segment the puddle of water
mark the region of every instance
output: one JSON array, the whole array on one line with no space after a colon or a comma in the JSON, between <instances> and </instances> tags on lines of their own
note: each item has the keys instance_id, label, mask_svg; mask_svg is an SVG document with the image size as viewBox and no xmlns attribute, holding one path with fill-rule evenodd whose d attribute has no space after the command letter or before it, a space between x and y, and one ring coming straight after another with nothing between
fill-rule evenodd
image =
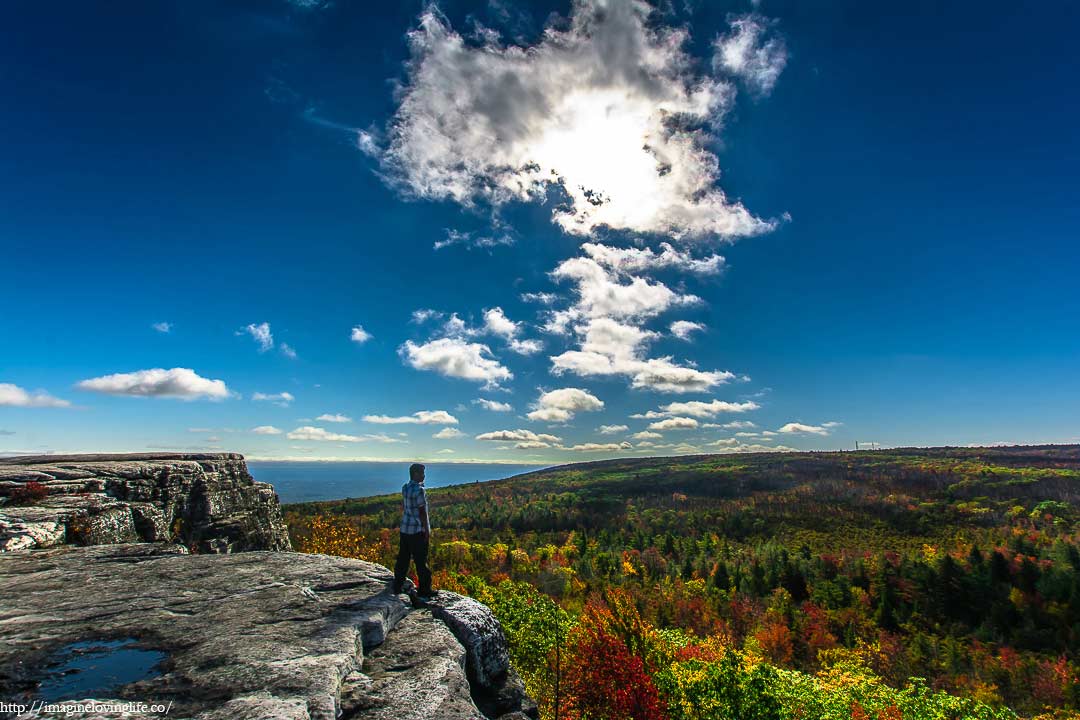
<instances>
[{"instance_id":1,"label":"puddle of water","mask_svg":"<svg viewBox=\"0 0 1080 720\"><path fill-rule=\"evenodd\" d=\"M146 679L160 674L158 666L166 657L166 653L138 648L129 640L75 642L61 649L52 657L43 674L43 679L34 695L39 699L49 702L80 699L109 697L118 687L140 680Z\"/></svg>"}]
</instances>

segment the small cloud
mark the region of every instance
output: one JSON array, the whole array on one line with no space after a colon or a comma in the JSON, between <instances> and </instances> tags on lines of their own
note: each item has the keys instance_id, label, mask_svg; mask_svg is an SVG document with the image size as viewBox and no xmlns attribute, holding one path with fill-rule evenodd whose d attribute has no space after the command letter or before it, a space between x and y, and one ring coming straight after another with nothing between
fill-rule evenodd
<instances>
[{"instance_id":1,"label":"small cloud","mask_svg":"<svg viewBox=\"0 0 1080 720\"><path fill-rule=\"evenodd\" d=\"M523 429L515 430L501 430L488 432L477 435L475 439L479 441L510 442L540 442L552 444L561 442L561 438L550 434L536 433Z\"/></svg>"},{"instance_id":2,"label":"small cloud","mask_svg":"<svg viewBox=\"0 0 1080 720\"><path fill-rule=\"evenodd\" d=\"M472 401L472 403L492 412L509 412L513 411L513 407L509 403L505 403L482 398L479 398Z\"/></svg>"},{"instance_id":3,"label":"small cloud","mask_svg":"<svg viewBox=\"0 0 1080 720\"><path fill-rule=\"evenodd\" d=\"M323 428L310 426L303 426L290 431L286 437L291 440L308 441L338 442L357 443L371 441L385 443L401 443L405 441L382 434L353 435L330 432Z\"/></svg>"},{"instance_id":4,"label":"small cloud","mask_svg":"<svg viewBox=\"0 0 1080 720\"><path fill-rule=\"evenodd\" d=\"M442 409L432 411L419 411L407 416L366 415L362 418L364 422L379 424L416 424L425 425L436 424L455 425L459 422L457 418Z\"/></svg>"},{"instance_id":5,"label":"small cloud","mask_svg":"<svg viewBox=\"0 0 1080 720\"><path fill-rule=\"evenodd\" d=\"M447 229L444 238L433 243L433 249L438 250L459 244L467 249L490 249L502 246L512 246L516 240L508 230L497 228L495 232L484 234L480 234L469 232L464 232L453 229Z\"/></svg>"},{"instance_id":6,"label":"small cloud","mask_svg":"<svg viewBox=\"0 0 1080 720\"><path fill-rule=\"evenodd\" d=\"M610 435L621 433L630 429L627 425L615 424L617 425L601 425L598 429L599 434Z\"/></svg>"},{"instance_id":7,"label":"small cloud","mask_svg":"<svg viewBox=\"0 0 1080 720\"><path fill-rule=\"evenodd\" d=\"M335 423L347 423L352 422L352 418L342 414L324 414L317 417L316 420L319 421Z\"/></svg>"},{"instance_id":8,"label":"small cloud","mask_svg":"<svg viewBox=\"0 0 1080 720\"><path fill-rule=\"evenodd\" d=\"M0 436L11 436L17 434L15 433L17 432L4 429L0 429Z\"/></svg>"},{"instance_id":9,"label":"small cloud","mask_svg":"<svg viewBox=\"0 0 1080 720\"><path fill-rule=\"evenodd\" d=\"M254 434L263 435L280 435L283 431L276 427L269 425L255 427L250 431Z\"/></svg>"},{"instance_id":10,"label":"small cloud","mask_svg":"<svg viewBox=\"0 0 1080 720\"><path fill-rule=\"evenodd\" d=\"M438 451L437 450L437 454L452 454L455 452L453 449L445 448L447 449L442 449Z\"/></svg>"},{"instance_id":11,"label":"small cloud","mask_svg":"<svg viewBox=\"0 0 1080 720\"><path fill-rule=\"evenodd\" d=\"M280 345L280 350L281 354L290 359L297 359L297 354L293 348L286 343L282 342Z\"/></svg>"},{"instance_id":12,"label":"small cloud","mask_svg":"<svg viewBox=\"0 0 1080 720\"><path fill-rule=\"evenodd\" d=\"M456 428L450 427L445 427L431 436L436 439L455 439L465 437L465 434Z\"/></svg>"},{"instance_id":13,"label":"small cloud","mask_svg":"<svg viewBox=\"0 0 1080 720\"><path fill-rule=\"evenodd\" d=\"M0 406L17 407L70 407L71 403L53 396L44 391L29 392L16 385L8 383L0 383Z\"/></svg>"},{"instance_id":14,"label":"small cloud","mask_svg":"<svg viewBox=\"0 0 1080 720\"><path fill-rule=\"evenodd\" d=\"M699 418L712 418L721 413L743 413L759 409L760 405L752 401L738 402L723 401L715 399L709 402L695 401L670 403L659 408L663 415L671 416L680 415L687 415Z\"/></svg>"},{"instance_id":15,"label":"small cloud","mask_svg":"<svg viewBox=\"0 0 1080 720\"><path fill-rule=\"evenodd\" d=\"M664 436L661 434L656 432L646 431L640 431L631 435L631 439L640 440L660 439Z\"/></svg>"},{"instance_id":16,"label":"small cloud","mask_svg":"<svg viewBox=\"0 0 1080 720\"><path fill-rule=\"evenodd\" d=\"M560 298L556 293L538 292L534 292L532 293L523 293L520 297L523 302L534 303L545 305L552 305Z\"/></svg>"},{"instance_id":17,"label":"small cloud","mask_svg":"<svg viewBox=\"0 0 1080 720\"><path fill-rule=\"evenodd\" d=\"M239 335L247 334L251 336L259 346L259 352L266 352L274 347L274 341L269 323L265 322L258 324L250 324L235 333Z\"/></svg>"},{"instance_id":18,"label":"small cloud","mask_svg":"<svg viewBox=\"0 0 1080 720\"><path fill-rule=\"evenodd\" d=\"M760 97L770 94L787 63L787 50L783 39L778 36L769 37L772 21L759 15L751 13L729 19L731 30L728 34L718 37L714 43L714 70L726 72L744 82L751 92Z\"/></svg>"},{"instance_id":19,"label":"small cloud","mask_svg":"<svg viewBox=\"0 0 1080 720\"><path fill-rule=\"evenodd\" d=\"M622 442L620 443L585 443L563 448L567 450L579 452L610 452L622 450L629 450L633 448L632 444L628 442Z\"/></svg>"},{"instance_id":20,"label":"small cloud","mask_svg":"<svg viewBox=\"0 0 1080 720\"><path fill-rule=\"evenodd\" d=\"M169 369L156 368L126 373L119 373L81 381L75 386L79 389L113 395L140 397L154 397L193 400L199 398L218 400L227 398L231 394L223 380L203 378L189 368L175 368Z\"/></svg>"},{"instance_id":21,"label":"small cloud","mask_svg":"<svg viewBox=\"0 0 1080 720\"><path fill-rule=\"evenodd\" d=\"M173 324L169 322L158 322L151 325L152 329L160 333L166 334L170 333L173 327Z\"/></svg>"},{"instance_id":22,"label":"small cloud","mask_svg":"<svg viewBox=\"0 0 1080 720\"><path fill-rule=\"evenodd\" d=\"M789 422L778 429L778 433L789 434L811 434L825 436L830 434L829 428L823 425L817 426L794 422Z\"/></svg>"},{"instance_id":23,"label":"small cloud","mask_svg":"<svg viewBox=\"0 0 1080 720\"><path fill-rule=\"evenodd\" d=\"M287 438L291 440L320 441L347 442L353 443L358 442L362 442L363 438L357 436L330 432L322 428L310 426L305 426L294 429L287 434Z\"/></svg>"},{"instance_id":24,"label":"small cloud","mask_svg":"<svg viewBox=\"0 0 1080 720\"><path fill-rule=\"evenodd\" d=\"M577 412L597 411L603 409L604 403L592 394L580 388L564 388L542 393L535 404L535 409L526 416L531 420L536 420L548 422L566 422L573 418Z\"/></svg>"},{"instance_id":25,"label":"small cloud","mask_svg":"<svg viewBox=\"0 0 1080 720\"><path fill-rule=\"evenodd\" d=\"M705 330L705 325L695 322L680 320L673 322L670 326L670 330L672 335L677 338L684 341L690 341L692 332Z\"/></svg>"},{"instance_id":26,"label":"small cloud","mask_svg":"<svg viewBox=\"0 0 1080 720\"><path fill-rule=\"evenodd\" d=\"M364 329L362 325L355 325L350 332L350 340L358 344L363 344L374 337Z\"/></svg>"},{"instance_id":27,"label":"small cloud","mask_svg":"<svg viewBox=\"0 0 1080 720\"><path fill-rule=\"evenodd\" d=\"M273 394L268 394L257 392L252 395L252 400L270 402L281 407L287 407L296 399L293 395L287 391Z\"/></svg>"},{"instance_id":28,"label":"small cloud","mask_svg":"<svg viewBox=\"0 0 1080 720\"><path fill-rule=\"evenodd\" d=\"M696 429L699 425L698 421L692 418L686 417L673 417L651 423L648 427L650 430L657 431L673 430Z\"/></svg>"}]
</instances>

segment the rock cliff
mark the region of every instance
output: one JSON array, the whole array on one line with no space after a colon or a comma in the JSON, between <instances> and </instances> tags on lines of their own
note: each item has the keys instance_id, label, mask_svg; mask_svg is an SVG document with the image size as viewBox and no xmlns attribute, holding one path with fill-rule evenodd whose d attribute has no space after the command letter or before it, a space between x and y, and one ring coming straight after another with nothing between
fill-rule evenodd
<instances>
[{"instance_id":1,"label":"rock cliff","mask_svg":"<svg viewBox=\"0 0 1080 720\"><path fill-rule=\"evenodd\" d=\"M118 687L93 687L92 677L75 695L51 700L129 700L173 705L168 717L216 720L249 718L415 720L524 720L537 712L509 665L505 638L487 607L470 599L444 592L432 606L414 607L407 596L391 593L391 572L379 565L331 556L259 551L234 554L190 555L176 545L130 544L56 548L0 554L0 697L10 700L39 696L38 684L55 672L56 658L75 644L115 641L162 653L164 660Z\"/></svg>"},{"instance_id":2,"label":"rock cliff","mask_svg":"<svg viewBox=\"0 0 1080 720\"><path fill-rule=\"evenodd\" d=\"M0 552L49 547L63 544L90 545L136 542L177 542L199 553L224 553L252 550L281 550L292 549L273 486L254 481L241 454L135 454L16 457L0 461Z\"/></svg>"},{"instance_id":3,"label":"rock cliff","mask_svg":"<svg viewBox=\"0 0 1080 720\"><path fill-rule=\"evenodd\" d=\"M285 552L291 547L273 487L253 480L241 455L197 455L49 456L0 459L0 700L10 703L77 701L161 703L170 707L168 717L205 720L262 719L528 720L538 713L511 667L505 636L487 606L446 591L430 605L391 592L392 575L386 568L359 560ZM62 709L32 717L122 717L99 709L80 713Z\"/></svg>"}]
</instances>

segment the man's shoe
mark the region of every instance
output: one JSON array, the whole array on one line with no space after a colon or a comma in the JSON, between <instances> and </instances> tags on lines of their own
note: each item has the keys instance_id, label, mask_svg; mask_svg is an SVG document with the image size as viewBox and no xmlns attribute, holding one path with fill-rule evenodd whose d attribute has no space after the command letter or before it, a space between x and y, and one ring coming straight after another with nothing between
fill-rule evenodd
<instances>
[{"instance_id":1,"label":"man's shoe","mask_svg":"<svg viewBox=\"0 0 1080 720\"><path fill-rule=\"evenodd\" d=\"M422 600L427 601L436 600L439 596L438 591L434 590L428 590L430 591L418 593L418 597Z\"/></svg>"}]
</instances>

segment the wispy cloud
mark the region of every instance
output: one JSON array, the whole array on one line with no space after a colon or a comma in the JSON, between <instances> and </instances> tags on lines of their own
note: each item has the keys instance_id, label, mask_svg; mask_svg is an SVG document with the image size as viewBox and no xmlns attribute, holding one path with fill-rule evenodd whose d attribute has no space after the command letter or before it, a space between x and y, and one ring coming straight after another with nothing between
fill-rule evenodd
<instances>
[{"instance_id":1,"label":"wispy cloud","mask_svg":"<svg viewBox=\"0 0 1080 720\"><path fill-rule=\"evenodd\" d=\"M358 443L369 441L384 443L402 443L402 440L382 434L352 435L332 432L320 427L308 426L303 426L290 431L286 436L289 440L306 441L335 442Z\"/></svg>"},{"instance_id":2,"label":"wispy cloud","mask_svg":"<svg viewBox=\"0 0 1080 720\"><path fill-rule=\"evenodd\" d=\"M263 435L280 435L283 431L276 427L269 425L265 425L252 428L251 432L254 434Z\"/></svg>"},{"instance_id":3,"label":"wispy cloud","mask_svg":"<svg viewBox=\"0 0 1080 720\"><path fill-rule=\"evenodd\" d=\"M266 352L274 347L274 340L269 323L265 322L258 324L250 324L235 333L238 335L246 334L253 338L259 346L259 352Z\"/></svg>"},{"instance_id":4,"label":"wispy cloud","mask_svg":"<svg viewBox=\"0 0 1080 720\"><path fill-rule=\"evenodd\" d=\"M170 333L173 327L173 324L169 322L158 322L151 325L152 329L160 333L166 334Z\"/></svg>"},{"instance_id":5,"label":"wispy cloud","mask_svg":"<svg viewBox=\"0 0 1080 720\"><path fill-rule=\"evenodd\" d=\"M281 407L288 407L295 399L294 395L284 390L283 392L270 394L259 392L255 392L252 396L252 401L261 401L270 402Z\"/></svg>"},{"instance_id":6,"label":"wispy cloud","mask_svg":"<svg viewBox=\"0 0 1080 720\"><path fill-rule=\"evenodd\" d=\"M325 422L338 423L347 423L352 422L352 418L343 414L338 413L336 414L323 414L318 416L316 420Z\"/></svg>"},{"instance_id":7,"label":"wispy cloud","mask_svg":"<svg viewBox=\"0 0 1080 720\"><path fill-rule=\"evenodd\" d=\"M713 68L739 78L757 97L770 94L787 63L787 51L783 38L771 32L774 22L757 14L746 14L729 18L730 32L718 38L714 44Z\"/></svg>"}]
</instances>

